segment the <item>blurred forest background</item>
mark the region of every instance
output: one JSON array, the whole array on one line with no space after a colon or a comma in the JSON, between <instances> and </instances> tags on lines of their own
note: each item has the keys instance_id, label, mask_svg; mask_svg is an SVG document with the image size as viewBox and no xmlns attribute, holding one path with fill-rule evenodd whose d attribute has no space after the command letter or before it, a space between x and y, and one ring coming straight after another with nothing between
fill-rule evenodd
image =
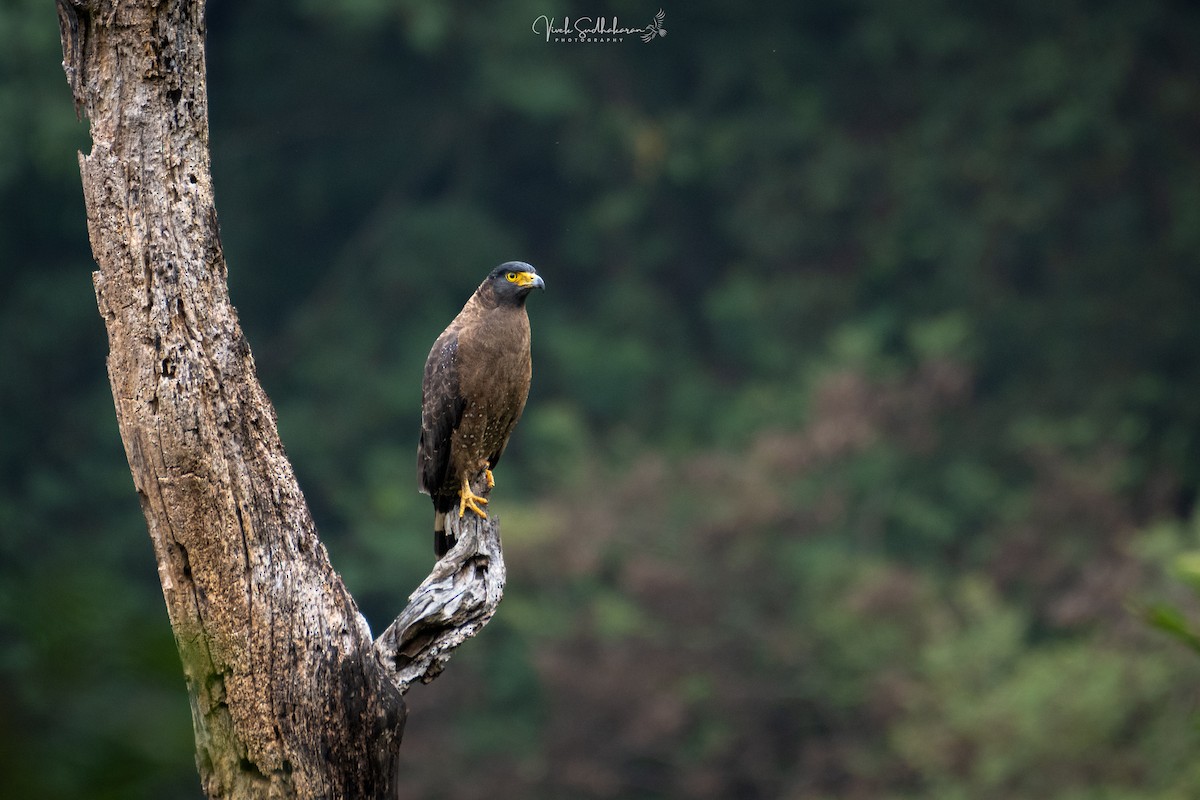
<instances>
[{"instance_id":1,"label":"blurred forest background","mask_svg":"<svg viewBox=\"0 0 1200 800\"><path fill-rule=\"evenodd\" d=\"M531 31L536 16L618 16L622 25L646 26L660 6L626 0L533 0L481 5L390 0L211 3L208 11L213 170L232 291L290 454L333 560L378 631L432 566L429 501L415 490L420 367L433 339L492 265L516 257L537 265L549 289L531 300L536 374L528 412L496 477L510 579L498 616L432 686L414 688L403 756L410 798L879 798L1117 800L1200 797L1200 657L1143 621L1141 609L1156 602L1194 614L1181 559L1200 546L1200 8L1188 2L873 2L865 0L664 5L666 37L555 44ZM0 797L198 799L187 700L149 545L114 420L75 153L89 146L63 76L52 2L3 0L0 13Z\"/></svg>"}]
</instances>

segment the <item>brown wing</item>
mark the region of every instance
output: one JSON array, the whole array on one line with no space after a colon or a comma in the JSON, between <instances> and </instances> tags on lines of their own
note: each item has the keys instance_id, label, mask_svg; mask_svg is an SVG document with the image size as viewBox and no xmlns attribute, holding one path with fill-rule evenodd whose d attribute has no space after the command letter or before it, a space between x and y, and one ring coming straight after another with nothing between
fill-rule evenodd
<instances>
[{"instance_id":1,"label":"brown wing","mask_svg":"<svg viewBox=\"0 0 1200 800\"><path fill-rule=\"evenodd\" d=\"M417 462L420 491L435 497L445 493L444 488L453 476L449 476L452 434L460 423L466 403L460 392L458 361L458 337L455 331L448 329L435 343L426 362L422 391L422 422Z\"/></svg>"}]
</instances>

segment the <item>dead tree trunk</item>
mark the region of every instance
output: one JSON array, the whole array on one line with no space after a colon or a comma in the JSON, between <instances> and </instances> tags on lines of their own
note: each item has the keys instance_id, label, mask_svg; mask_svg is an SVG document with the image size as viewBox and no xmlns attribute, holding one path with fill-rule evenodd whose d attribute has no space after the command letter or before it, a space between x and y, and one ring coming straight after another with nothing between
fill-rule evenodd
<instances>
[{"instance_id":1,"label":"dead tree trunk","mask_svg":"<svg viewBox=\"0 0 1200 800\"><path fill-rule=\"evenodd\" d=\"M471 522L457 533L460 543L413 596L409 606L377 642L326 555L278 436L274 412L256 377L255 366L229 297L210 180L203 0L58 0L65 69L77 107L91 120L92 151L79 157L91 245L98 267L92 278L110 343L108 366L119 427L152 541L169 617L179 649L191 703L201 781L209 798L369 798L394 796L398 752L406 714L403 695L411 682L436 677L455 646L487 622L499 601L505 576L496 526Z\"/></svg>"}]
</instances>

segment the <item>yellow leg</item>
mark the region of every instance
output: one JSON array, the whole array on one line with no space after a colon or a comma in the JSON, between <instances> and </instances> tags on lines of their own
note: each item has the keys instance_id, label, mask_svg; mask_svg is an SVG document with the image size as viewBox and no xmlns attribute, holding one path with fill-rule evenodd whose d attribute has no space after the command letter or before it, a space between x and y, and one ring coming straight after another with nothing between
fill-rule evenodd
<instances>
[{"instance_id":1,"label":"yellow leg","mask_svg":"<svg viewBox=\"0 0 1200 800\"><path fill-rule=\"evenodd\" d=\"M495 482L493 474L490 469L485 469L487 484L489 490L495 486Z\"/></svg>"},{"instance_id":2,"label":"yellow leg","mask_svg":"<svg viewBox=\"0 0 1200 800\"><path fill-rule=\"evenodd\" d=\"M472 491L468 479L464 477L460 491L460 508L459 517L462 518L468 508L478 516L487 519L487 514L480 506L489 503L486 498L476 495Z\"/></svg>"}]
</instances>

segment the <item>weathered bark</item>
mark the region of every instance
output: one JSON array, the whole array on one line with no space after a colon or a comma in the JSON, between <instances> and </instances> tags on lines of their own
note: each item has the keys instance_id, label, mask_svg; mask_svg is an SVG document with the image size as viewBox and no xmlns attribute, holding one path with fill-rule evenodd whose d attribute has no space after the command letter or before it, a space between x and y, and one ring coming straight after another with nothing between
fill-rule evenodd
<instances>
[{"instance_id":1,"label":"weathered bark","mask_svg":"<svg viewBox=\"0 0 1200 800\"><path fill-rule=\"evenodd\" d=\"M209 169L203 4L200 0L58 0L65 69L77 105L91 121L92 150L79 158L91 245L98 267L92 278L110 344L108 367L121 435L152 540L169 617L181 656L192 707L199 773L208 797L372 798L393 796L396 761L406 714L402 696L412 681L433 679L454 647L487 621L498 602L505 578L496 525L467 519L458 534L460 543L413 597L413 603L377 642L326 555L278 436L274 412L256 377L255 365L229 299Z\"/></svg>"}]
</instances>

